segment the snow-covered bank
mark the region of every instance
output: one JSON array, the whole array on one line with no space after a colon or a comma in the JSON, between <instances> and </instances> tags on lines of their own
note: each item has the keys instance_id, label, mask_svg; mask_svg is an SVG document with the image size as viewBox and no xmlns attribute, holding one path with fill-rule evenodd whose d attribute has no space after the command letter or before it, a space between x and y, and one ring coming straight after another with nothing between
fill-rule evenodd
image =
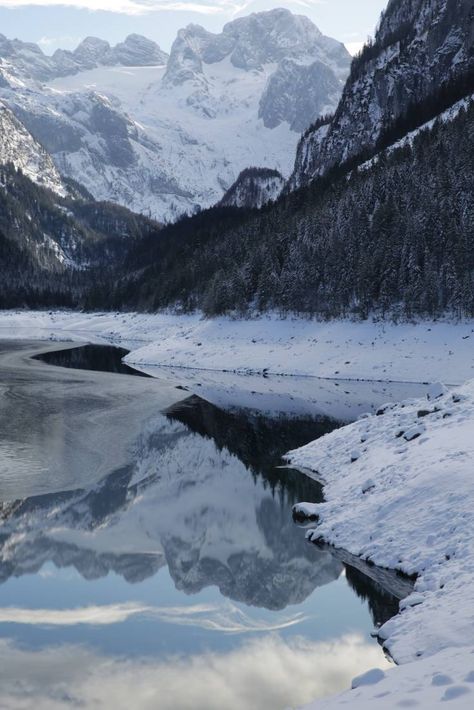
<instances>
[{"instance_id":1,"label":"snow-covered bank","mask_svg":"<svg viewBox=\"0 0 474 710\"><path fill-rule=\"evenodd\" d=\"M341 695L318 701L306 707L305 710L336 710L343 707L353 710L384 710L388 708L417 708L421 710L431 710L435 708L453 708L467 710L473 707L474 695L474 658L471 647L444 651L436 655L411 664L407 664L379 675L362 677L360 686Z\"/></svg>"},{"instance_id":2,"label":"snow-covered bank","mask_svg":"<svg viewBox=\"0 0 474 710\"><path fill-rule=\"evenodd\" d=\"M473 346L474 338L474 320L457 323L424 321L418 324L402 324L343 321L323 322L294 318L282 319L272 316L250 320L233 320L228 318L202 319L199 315L179 316L165 314L48 312L0 311L0 338L72 339L123 344L132 351L126 358L128 363L144 366L155 365L214 370L309 376L340 379L355 379L408 382L443 381L453 384L460 384L474 376Z\"/></svg>"},{"instance_id":3,"label":"snow-covered bank","mask_svg":"<svg viewBox=\"0 0 474 710\"><path fill-rule=\"evenodd\" d=\"M375 685L365 685L333 700L316 702L312 708L330 708L345 704L352 708L416 706L429 709L449 699L455 707L473 707L474 698L474 380L452 393L438 394L434 388L431 398L387 406L381 414L364 418L288 455L291 464L305 469L324 482L326 503L306 507L306 511L319 517L316 528L308 533L311 540L321 538L379 565L418 575L413 594L401 603L401 613L380 628L380 636L395 660L405 665L390 672Z\"/></svg>"}]
</instances>

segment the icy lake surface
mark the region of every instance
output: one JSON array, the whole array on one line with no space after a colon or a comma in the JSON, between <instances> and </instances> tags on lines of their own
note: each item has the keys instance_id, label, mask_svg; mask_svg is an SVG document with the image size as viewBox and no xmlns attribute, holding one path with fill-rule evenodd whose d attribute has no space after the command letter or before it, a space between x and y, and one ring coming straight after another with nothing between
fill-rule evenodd
<instances>
[{"instance_id":1,"label":"icy lake surface","mask_svg":"<svg viewBox=\"0 0 474 710\"><path fill-rule=\"evenodd\" d=\"M388 400L421 395L420 386L325 382L313 380L224 377L155 369L152 377L135 377L121 365L122 351L101 346L73 349L71 344L0 343L0 703L2 707L156 708L160 710L232 710L239 708L282 710L346 688L355 674L388 664L370 632L397 612L399 599L410 590L407 582L343 555L305 542L305 531L291 520L294 502L321 500L321 487L301 473L281 468L281 456ZM40 353L47 363L32 358Z\"/></svg>"}]
</instances>

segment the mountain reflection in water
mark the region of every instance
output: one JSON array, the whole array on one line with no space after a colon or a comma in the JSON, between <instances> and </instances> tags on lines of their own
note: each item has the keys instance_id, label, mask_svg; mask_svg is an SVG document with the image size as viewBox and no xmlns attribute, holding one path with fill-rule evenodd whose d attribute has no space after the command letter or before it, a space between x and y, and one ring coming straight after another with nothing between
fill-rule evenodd
<instances>
[{"instance_id":1,"label":"mountain reflection in water","mask_svg":"<svg viewBox=\"0 0 474 710\"><path fill-rule=\"evenodd\" d=\"M193 395L151 422L136 444L134 464L112 473L91 489L63 492L2 504L1 550L7 551L0 559L0 579L38 572L48 560L60 568L72 566L87 580L98 579L112 571L133 583L147 579L166 564L177 589L192 595L214 584L226 598L271 610L278 610L303 602L316 588L339 578L345 566L328 550L322 550L304 541L304 533L292 522L291 507L296 500L322 501L321 486L299 472L278 468L281 455L291 446L298 446L333 429L338 424L329 419L268 418L256 412L225 412ZM375 623L380 624L397 611L397 599L356 570L345 574L353 589L368 600Z\"/></svg>"},{"instance_id":2,"label":"mountain reflection in water","mask_svg":"<svg viewBox=\"0 0 474 710\"><path fill-rule=\"evenodd\" d=\"M217 406L193 394L173 403L152 414L152 396L147 401L146 417L131 445L129 460L96 482L79 470L88 462L71 438L65 444L64 461L71 462L81 481L93 480L92 484L6 501L0 504L0 667L3 700L8 689L15 701L43 698L45 707L59 697L59 705L86 704L100 696L97 707L145 707L136 694L136 675L148 695L159 694L154 708L229 710L242 706L279 710L346 687L352 676L385 660L368 632L398 612L398 600L412 589L404 579L354 560L344 553L306 543L304 530L292 522L292 504L299 500L322 501L322 487L299 472L280 467L282 454L340 426L333 417ZM63 405L71 417L70 402L50 379L45 393L51 412ZM134 379L108 373L106 404L120 383ZM86 432L89 394L74 404ZM116 373L116 353L99 352L106 371ZM127 426L126 403L109 444L113 447L121 426ZM47 445L47 426L42 427L32 443L39 448ZM63 356L53 364L75 366L78 354ZM91 425L101 427L97 440L107 433L106 419L95 417ZM34 398L28 401L28 421L34 421ZM240 673L244 673L230 694L227 688ZM95 370L98 360L84 362L85 353L78 358ZM9 396L9 414L18 400ZM19 383L25 392L27 372ZM205 694L214 686L213 701ZM15 395L16 380L9 389Z\"/></svg>"}]
</instances>

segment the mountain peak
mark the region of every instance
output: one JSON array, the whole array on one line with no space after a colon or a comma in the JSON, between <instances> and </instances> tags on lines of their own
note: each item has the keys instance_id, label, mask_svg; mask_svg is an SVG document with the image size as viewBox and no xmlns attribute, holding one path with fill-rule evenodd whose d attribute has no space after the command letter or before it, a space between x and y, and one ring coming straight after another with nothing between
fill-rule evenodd
<instances>
[{"instance_id":1,"label":"mountain peak","mask_svg":"<svg viewBox=\"0 0 474 710\"><path fill-rule=\"evenodd\" d=\"M123 42L118 44L112 48L105 59L105 63L114 65L115 64L126 66L153 66L166 64L168 59L168 54L162 50L157 43L144 36L134 33L127 36Z\"/></svg>"},{"instance_id":2,"label":"mountain peak","mask_svg":"<svg viewBox=\"0 0 474 710\"><path fill-rule=\"evenodd\" d=\"M247 168L240 173L237 179L225 194L219 204L222 206L257 209L268 203L277 199L283 190L285 185L285 179L278 170L266 168Z\"/></svg>"},{"instance_id":3,"label":"mountain peak","mask_svg":"<svg viewBox=\"0 0 474 710\"><path fill-rule=\"evenodd\" d=\"M110 50L110 45L107 41L97 37L89 36L83 39L74 51L74 54L80 54L82 55L87 54L91 56L100 56L104 53Z\"/></svg>"},{"instance_id":4,"label":"mountain peak","mask_svg":"<svg viewBox=\"0 0 474 710\"><path fill-rule=\"evenodd\" d=\"M110 44L107 41L95 36L87 36L80 42L76 50L82 47L110 48Z\"/></svg>"},{"instance_id":5,"label":"mountain peak","mask_svg":"<svg viewBox=\"0 0 474 710\"><path fill-rule=\"evenodd\" d=\"M284 8L277 8L272 10L254 13L234 20L226 24L219 35L209 32L199 25L191 24L179 32L172 48L165 83L179 84L196 77L203 72L202 64L214 64L229 56L232 66L248 71L261 70L265 64L278 63L285 59L293 58L305 63L317 60L330 63L336 67L336 72L345 78L350 61L350 56L345 47L337 41L323 35L310 19L301 15L296 15Z\"/></svg>"}]
</instances>

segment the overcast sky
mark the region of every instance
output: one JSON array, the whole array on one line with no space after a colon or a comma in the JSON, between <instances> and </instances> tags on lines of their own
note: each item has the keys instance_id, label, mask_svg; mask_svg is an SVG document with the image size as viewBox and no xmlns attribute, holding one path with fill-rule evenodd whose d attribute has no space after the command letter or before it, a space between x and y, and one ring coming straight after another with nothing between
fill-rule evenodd
<instances>
[{"instance_id":1,"label":"overcast sky","mask_svg":"<svg viewBox=\"0 0 474 710\"><path fill-rule=\"evenodd\" d=\"M212 31L220 31L225 23L235 18L255 11L266 10L277 7L286 7L292 11L309 16L324 33L343 41L354 52L373 31L381 11L385 7L387 0L160 0L0 0L0 32L5 35L39 43L45 52L49 53L60 47L68 49L74 48L85 36L95 35L116 43L132 32L142 34L156 40L165 50L169 49L178 29L190 23L198 23Z\"/></svg>"}]
</instances>

